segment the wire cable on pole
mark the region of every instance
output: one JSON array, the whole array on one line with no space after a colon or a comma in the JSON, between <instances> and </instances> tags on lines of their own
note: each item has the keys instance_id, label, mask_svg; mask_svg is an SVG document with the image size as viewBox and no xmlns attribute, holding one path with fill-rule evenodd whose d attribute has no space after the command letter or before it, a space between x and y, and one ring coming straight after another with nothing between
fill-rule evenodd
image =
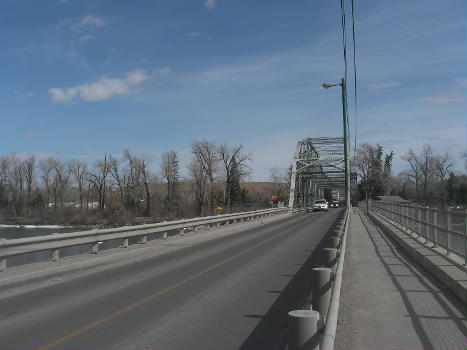
<instances>
[{"instance_id":1,"label":"wire cable on pole","mask_svg":"<svg viewBox=\"0 0 467 350\"><path fill-rule=\"evenodd\" d=\"M357 92L357 78L356 55L356 42L355 27L354 4L354 0L351 0L352 20L352 29L353 51L353 57L354 79L354 100L355 116L355 120L354 153L354 159L357 145L358 123L358 115Z\"/></svg>"}]
</instances>

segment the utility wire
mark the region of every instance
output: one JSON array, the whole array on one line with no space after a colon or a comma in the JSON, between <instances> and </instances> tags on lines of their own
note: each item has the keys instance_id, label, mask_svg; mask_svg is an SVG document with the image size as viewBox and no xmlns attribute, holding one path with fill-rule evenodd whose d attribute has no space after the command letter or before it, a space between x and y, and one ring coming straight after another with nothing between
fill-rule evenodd
<instances>
[{"instance_id":1,"label":"utility wire","mask_svg":"<svg viewBox=\"0 0 467 350\"><path fill-rule=\"evenodd\" d=\"M355 31L354 8L354 0L351 0L352 18L352 28L353 50L353 57L354 79L354 97L355 119L355 125L354 148L354 159L357 145L358 125L358 115L357 92L357 78L356 55L356 38Z\"/></svg>"},{"instance_id":2,"label":"utility wire","mask_svg":"<svg viewBox=\"0 0 467 350\"><path fill-rule=\"evenodd\" d=\"M340 0L341 14L342 39L343 48L344 62L344 78L345 86L347 86L347 56L346 33L346 25L345 4L345 0ZM350 145L350 139L349 126L348 115L347 116L346 125L343 126L347 129L348 141L347 139L347 144ZM347 89L343 87L344 91L344 97L345 109L348 114L347 96Z\"/></svg>"}]
</instances>

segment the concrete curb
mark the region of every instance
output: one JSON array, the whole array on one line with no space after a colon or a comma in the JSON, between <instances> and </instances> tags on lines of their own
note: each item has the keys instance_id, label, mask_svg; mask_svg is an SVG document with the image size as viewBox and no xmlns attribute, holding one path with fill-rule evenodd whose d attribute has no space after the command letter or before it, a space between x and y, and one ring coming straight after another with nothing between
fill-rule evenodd
<instances>
[{"instance_id":1,"label":"concrete curb","mask_svg":"<svg viewBox=\"0 0 467 350\"><path fill-rule=\"evenodd\" d=\"M460 269L459 266L445 257L431 249L426 247L415 239L399 229L394 225L377 216L372 213L368 213L369 216L376 225L392 238L391 239L409 255L417 263L425 269L441 283L445 286L465 304L467 300L467 296L466 273L465 269ZM457 279L450 275L448 271L457 271L463 272L463 279ZM444 264L440 265L435 263L430 256L435 256L438 261L441 259ZM430 254L423 254L423 250L429 250Z\"/></svg>"}]
</instances>

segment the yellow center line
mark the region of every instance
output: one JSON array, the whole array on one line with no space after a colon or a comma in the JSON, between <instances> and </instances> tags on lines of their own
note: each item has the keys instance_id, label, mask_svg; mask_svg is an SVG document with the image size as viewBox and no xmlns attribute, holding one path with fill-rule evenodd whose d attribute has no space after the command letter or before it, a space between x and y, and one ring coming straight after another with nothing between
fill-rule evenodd
<instances>
[{"instance_id":1,"label":"yellow center line","mask_svg":"<svg viewBox=\"0 0 467 350\"><path fill-rule=\"evenodd\" d=\"M83 333L101 324L135 308L160 296L192 280L227 263L272 240L285 234L287 232L282 232L282 233L270 238L234 255L211 266L188 277L168 287L138 301L119 310L105 316L81 328L76 330L41 347L37 350L46 350L51 348Z\"/></svg>"}]
</instances>

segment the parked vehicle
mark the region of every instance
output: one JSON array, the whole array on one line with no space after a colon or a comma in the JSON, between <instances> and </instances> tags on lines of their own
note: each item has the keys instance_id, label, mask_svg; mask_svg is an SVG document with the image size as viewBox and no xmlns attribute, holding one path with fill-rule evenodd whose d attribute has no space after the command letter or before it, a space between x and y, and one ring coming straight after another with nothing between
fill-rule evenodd
<instances>
[{"instance_id":1,"label":"parked vehicle","mask_svg":"<svg viewBox=\"0 0 467 350\"><path fill-rule=\"evenodd\" d=\"M324 199L317 199L319 200L315 200L313 206L313 211L328 211L328 202Z\"/></svg>"}]
</instances>

